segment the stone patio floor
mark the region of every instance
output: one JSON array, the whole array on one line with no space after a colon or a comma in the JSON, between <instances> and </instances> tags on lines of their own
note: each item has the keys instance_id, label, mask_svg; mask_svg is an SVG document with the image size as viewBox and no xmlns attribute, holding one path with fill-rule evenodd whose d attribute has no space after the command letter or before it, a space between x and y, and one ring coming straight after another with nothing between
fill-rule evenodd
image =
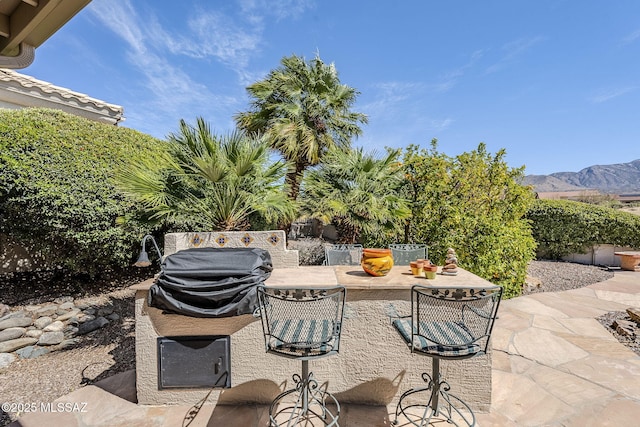
<instances>
[{"instance_id":1,"label":"stone patio floor","mask_svg":"<svg viewBox=\"0 0 640 427\"><path fill-rule=\"evenodd\" d=\"M564 426L571 427L640 425L640 357L618 342L595 318L609 311L622 311L631 306L640 307L640 273L619 270L612 279L582 288L563 292L533 294L502 302L493 335L492 402L490 414L476 414L479 426ZM135 405L135 373L131 371L109 378L94 386L87 386L60 398L56 402L88 402L85 408L68 406L82 412L51 412L26 414L9 426L14 427L117 427L121 426L158 427L180 426L201 427L239 427L268 426L268 407L256 405L233 406L205 405L194 415L192 408L181 406L150 407ZM344 405L339 419L341 427L374 427L391 426L395 407Z\"/></svg>"}]
</instances>

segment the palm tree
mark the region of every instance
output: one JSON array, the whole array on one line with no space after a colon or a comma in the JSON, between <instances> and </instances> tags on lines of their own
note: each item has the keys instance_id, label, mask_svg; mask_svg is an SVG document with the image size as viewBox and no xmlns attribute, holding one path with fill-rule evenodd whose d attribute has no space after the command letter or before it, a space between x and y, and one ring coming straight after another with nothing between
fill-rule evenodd
<instances>
[{"instance_id":1,"label":"palm tree","mask_svg":"<svg viewBox=\"0 0 640 427\"><path fill-rule=\"evenodd\" d=\"M319 219L325 223L332 223L336 226L341 241L345 243L355 243L363 235L373 235L379 232L400 228L403 220L410 215L409 202L398 195L403 178L401 166L397 159L401 150L389 150L385 156L378 158L375 153L366 153L360 148L356 150L332 150L327 154L323 163L316 168L310 170L304 180L300 203L303 215Z\"/></svg>"},{"instance_id":2,"label":"palm tree","mask_svg":"<svg viewBox=\"0 0 640 427\"><path fill-rule=\"evenodd\" d=\"M285 178L291 201L297 199L303 174L308 167L318 164L329 149L336 147L349 148L352 137L361 135L362 131L358 124L367 122L367 117L363 114L349 111L359 93L355 89L340 83L334 63L327 65L317 56L308 63L303 57L293 56L282 58L280 67L271 71L266 78L247 87L247 91L253 100L249 111L236 114L235 119L239 128L252 132L264 133L273 149L277 150L292 165Z\"/></svg>"},{"instance_id":3,"label":"palm tree","mask_svg":"<svg viewBox=\"0 0 640 427\"><path fill-rule=\"evenodd\" d=\"M261 223L274 224L284 220L289 220L295 216L295 205L285 195L282 189L282 179L287 169L286 161L269 162L269 147L264 137L250 136L238 131L222 137L215 136L202 118L198 118L196 128L181 120L179 133L169 135L167 149L159 163L140 162L132 169L118 173L118 179L123 190L139 201L146 217L152 222L171 221L206 230L245 230L250 228L252 217Z\"/></svg>"}]
</instances>

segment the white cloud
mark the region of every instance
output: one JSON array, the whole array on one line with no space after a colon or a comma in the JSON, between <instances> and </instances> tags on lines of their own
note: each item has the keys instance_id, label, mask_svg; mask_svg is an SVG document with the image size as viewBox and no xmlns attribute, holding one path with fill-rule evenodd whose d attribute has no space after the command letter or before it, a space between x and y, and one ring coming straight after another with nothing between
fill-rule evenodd
<instances>
[{"instance_id":1,"label":"white cloud","mask_svg":"<svg viewBox=\"0 0 640 427\"><path fill-rule=\"evenodd\" d=\"M188 32L176 35L167 33L161 24L153 19L149 25L148 34L157 49L166 49L173 54L186 56L197 59L214 58L240 75L244 72L252 55L259 49L263 29L261 25L244 26L229 16L217 11L201 11L196 12L188 21Z\"/></svg>"},{"instance_id":2,"label":"white cloud","mask_svg":"<svg viewBox=\"0 0 640 427\"><path fill-rule=\"evenodd\" d=\"M445 73L441 81L435 84L430 86L435 92L446 92L453 88L461 77L470 69L484 56L485 52L484 50L476 50L471 55L467 63L457 68Z\"/></svg>"},{"instance_id":3,"label":"white cloud","mask_svg":"<svg viewBox=\"0 0 640 427\"><path fill-rule=\"evenodd\" d=\"M454 120L450 118L446 118L444 119L431 119L427 120L426 124L425 129L430 131L439 132L443 131L450 127Z\"/></svg>"},{"instance_id":4,"label":"white cloud","mask_svg":"<svg viewBox=\"0 0 640 427\"><path fill-rule=\"evenodd\" d=\"M128 94L139 111L126 113L129 118L139 117L144 109L144 117L166 126L161 116L189 117L190 112L200 111L207 106L207 115L223 114L227 116L245 101L239 90L267 74L249 69L251 60L260 51L267 19L295 18L314 6L313 0L238 0L242 12L232 16L222 11L222 7L193 10L180 31L169 32L152 9L142 11L137 3L131 0L93 0L88 7L92 18L110 30L125 43L124 57L144 76L145 91L133 87ZM230 90L238 92L238 96L224 96L213 93L202 83L189 76L183 69L181 61L175 57L185 57L203 61L213 60L236 73L239 86ZM136 98L135 92L144 94L144 99Z\"/></svg>"},{"instance_id":5,"label":"white cloud","mask_svg":"<svg viewBox=\"0 0 640 427\"><path fill-rule=\"evenodd\" d=\"M357 106L356 110L367 114L370 120L366 128L363 142L365 146L381 148L386 145L394 147L406 145L408 141L416 143L420 141L411 140L417 135L428 135L428 139L437 134L449 128L454 122L453 118L445 117L435 117L429 111L431 102L430 95L437 89L432 85L416 82L391 81L375 84L373 90L367 92L375 94L373 100L365 104Z\"/></svg>"},{"instance_id":6,"label":"white cloud","mask_svg":"<svg viewBox=\"0 0 640 427\"><path fill-rule=\"evenodd\" d=\"M263 15L273 16L278 21L288 18L297 18L307 10L315 7L315 0L239 0L243 13L248 15L251 19L255 19Z\"/></svg>"},{"instance_id":7,"label":"white cloud","mask_svg":"<svg viewBox=\"0 0 640 427\"><path fill-rule=\"evenodd\" d=\"M625 43L631 43L635 41L640 38L640 29L638 29L623 38L622 41Z\"/></svg>"},{"instance_id":8,"label":"white cloud","mask_svg":"<svg viewBox=\"0 0 640 427\"><path fill-rule=\"evenodd\" d=\"M626 86L628 87L615 88L611 88L600 90L596 95L592 96L589 100L595 104L605 102L617 97L621 96L634 91L638 89L638 86Z\"/></svg>"},{"instance_id":9,"label":"white cloud","mask_svg":"<svg viewBox=\"0 0 640 427\"><path fill-rule=\"evenodd\" d=\"M524 54L536 45L545 40L545 37L539 36L528 38L521 38L510 42L504 45L501 49L505 52L503 57L496 63L486 69L487 74L493 73L499 71L514 62L516 59Z\"/></svg>"},{"instance_id":10,"label":"white cloud","mask_svg":"<svg viewBox=\"0 0 640 427\"><path fill-rule=\"evenodd\" d=\"M159 47L159 41L168 39L164 33L158 30L158 25L155 18L142 19L136 12L129 0L114 2L110 0L94 0L89 7L95 18L121 38L126 43L127 49L125 55L127 59L144 77L146 99L137 99L131 102L140 110L136 112L125 112L129 118L145 115L143 120L156 121L166 129L166 117L188 117L189 112L195 109L194 106L213 105L220 109L237 104L238 100L231 97L216 95L210 92L206 86L194 80L166 57ZM136 89L132 87L131 92L135 93ZM171 123L172 127L178 125Z\"/></svg>"},{"instance_id":11,"label":"white cloud","mask_svg":"<svg viewBox=\"0 0 640 427\"><path fill-rule=\"evenodd\" d=\"M137 55L143 56L151 50L161 57L161 52L166 51L174 55L182 55L196 59L213 58L236 73L241 84L247 84L252 73L248 71L250 60L261 49L266 19L270 17L279 20L287 18L295 18L314 6L313 0L238 0L242 11L235 17L217 10L199 8L193 12L187 23L187 29L179 33L173 32L169 33L152 12L146 12L144 19L138 15L131 0L114 1L110 0L94 0L90 7L96 18L125 41Z\"/></svg>"}]
</instances>

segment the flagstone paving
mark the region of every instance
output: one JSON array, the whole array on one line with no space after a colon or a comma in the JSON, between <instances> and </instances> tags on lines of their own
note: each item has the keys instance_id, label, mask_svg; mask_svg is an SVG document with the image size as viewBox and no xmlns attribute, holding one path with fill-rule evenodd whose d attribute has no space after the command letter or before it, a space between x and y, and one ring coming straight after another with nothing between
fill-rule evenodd
<instances>
[{"instance_id":1,"label":"flagstone paving","mask_svg":"<svg viewBox=\"0 0 640 427\"><path fill-rule=\"evenodd\" d=\"M479 426L560 426L573 427L638 425L640 412L640 357L616 340L595 318L610 311L622 311L631 306L640 307L640 273L619 271L613 278L584 288L561 292L533 294L502 302L492 338L492 404L489 414L476 414ZM119 396L135 396L135 373L129 372L107 379L97 386L88 386L60 398L59 402L88 402L84 412L32 413L23 416L11 427L60 427L91 426L102 427L135 426L246 427L268 425L268 407L249 404L241 406L205 405L198 410L181 406L150 407L137 405ZM343 405L340 420L341 427L379 427L392 425L394 408L381 406Z\"/></svg>"}]
</instances>

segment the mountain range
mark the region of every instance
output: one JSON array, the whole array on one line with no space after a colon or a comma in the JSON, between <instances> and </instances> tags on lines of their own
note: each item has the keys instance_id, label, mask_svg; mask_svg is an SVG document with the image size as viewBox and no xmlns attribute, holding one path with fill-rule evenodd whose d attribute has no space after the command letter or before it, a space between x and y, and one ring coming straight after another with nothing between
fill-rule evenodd
<instances>
[{"instance_id":1,"label":"mountain range","mask_svg":"<svg viewBox=\"0 0 640 427\"><path fill-rule=\"evenodd\" d=\"M607 165L596 165L585 168L577 172L559 172L548 175L528 175L524 177L523 184L528 185L532 185L537 192L576 191L590 189L598 190L604 193L613 193L618 194L640 192L640 159L626 163Z\"/></svg>"}]
</instances>

